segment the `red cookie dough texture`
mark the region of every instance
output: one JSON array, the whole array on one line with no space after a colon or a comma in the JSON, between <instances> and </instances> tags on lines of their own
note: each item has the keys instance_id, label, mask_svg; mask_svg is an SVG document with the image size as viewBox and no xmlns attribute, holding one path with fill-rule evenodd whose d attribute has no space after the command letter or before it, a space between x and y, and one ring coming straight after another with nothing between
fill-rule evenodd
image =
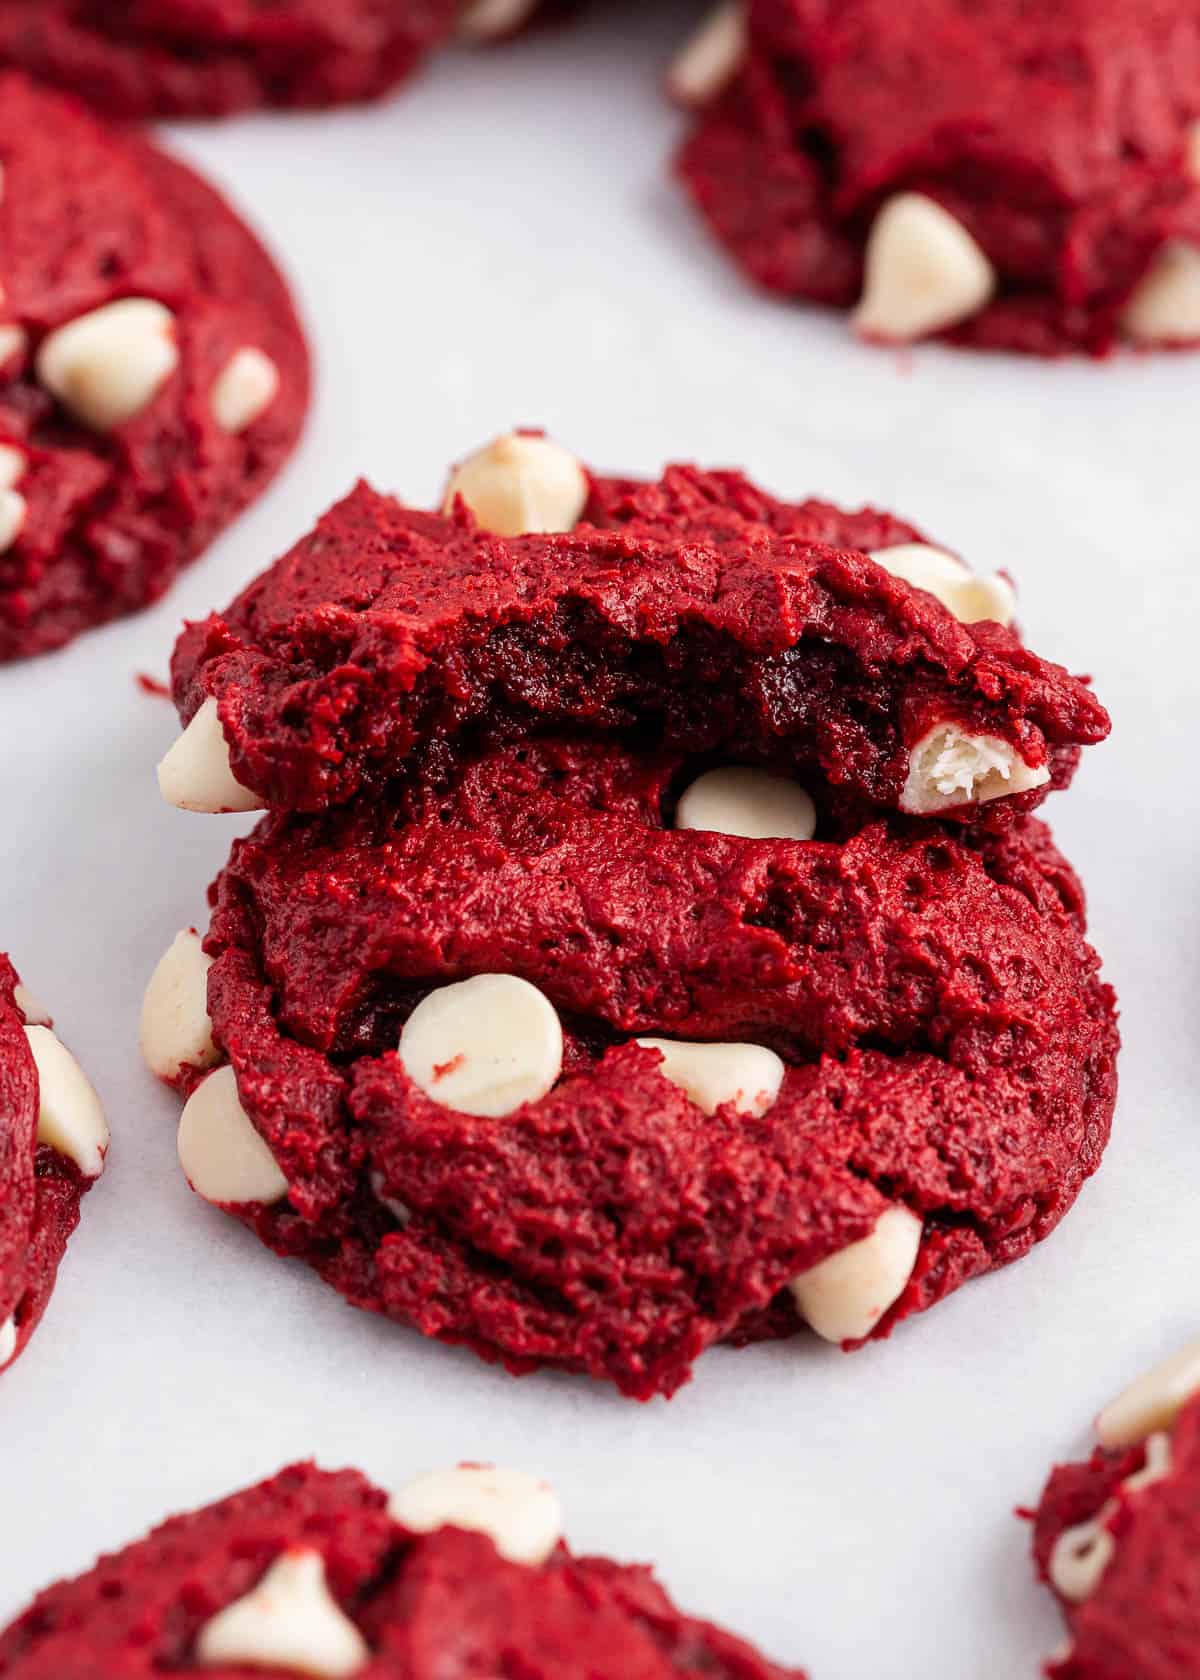
<instances>
[{"instance_id":1,"label":"red cookie dough texture","mask_svg":"<svg viewBox=\"0 0 1200 1680\"><path fill-rule=\"evenodd\" d=\"M0 1371L8 1367L28 1343L45 1309L69 1238L78 1223L81 1199L101 1172L108 1146L108 1130L99 1100L77 1063L51 1030L50 1018L21 984L8 958L0 955Z\"/></svg>"},{"instance_id":2,"label":"red cookie dough texture","mask_svg":"<svg viewBox=\"0 0 1200 1680\"><path fill-rule=\"evenodd\" d=\"M1193 1343L1138 1380L1099 1415L1096 1426L1100 1444L1089 1461L1056 1467L1048 1481L1034 1519L1034 1554L1039 1576L1055 1590L1069 1627L1069 1639L1044 1670L1054 1680L1157 1680L1200 1673L1200 1343Z\"/></svg>"},{"instance_id":3,"label":"red cookie dough texture","mask_svg":"<svg viewBox=\"0 0 1200 1680\"><path fill-rule=\"evenodd\" d=\"M973 346L1052 354L1075 349L1103 355L1123 338L1139 344L1196 345L1200 331L1200 11L1177 0L1067 0L1035 7L1012 0L838 0L747 0L743 8L723 7L671 78L676 94L701 110L679 160L679 172L710 227L751 279L773 292L852 310L864 337L895 342L935 335Z\"/></svg>"},{"instance_id":4,"label":"red cookie dough texture","mask_svg":"<svg viewBox=\"0 0 1200 1680\"><path fill-rule=\"evenodd\" d=\"M307 350L286 286L262 246L223 200L191 171L133 134L106 129L74 102L39 90L17 74L0 74L0 286L0 661L43 652L96 624L138 609L162 594L177 573L265 486L296 442L308 401ZM0 28L9 27L16 7L0 7Z\"/></svg>"},{"instance_id":5,"label":"red cookie dough texture","mask_svg":"<svg viewBox=\"0 0 1200 1680\"><path fill-rule=\"evenodd\" d=\"M110 116L123 119L225 115L258 106L319 107L378 98L408 77L432 50L456 35L476 43L515 34L537 10L539 0L121 0L120 4L97 4L90 0L5 0L0 7L0 63L15 66L77 94Z\"/></svg>"},{"instance_id":6,"label":"red cookie dough texture","mask_svg":"<svg viewBox=\"0 0 1200 1680\"><path fill-rule=\"evenodd\" d=\"M822 502L786 503L765 495L741 475L674 468L656 485L587 476L569 457L547 466L546 440L519 434L502 442L504 461L465 463L444 515L416 511L361 484L224 612L185 629L172 660L173 693L187 729L159 772L166 798L189 809L324 808L383 788L477 743L572 729L822 776L879 807L974 818L984 803L996 823L1027 813L1073 773L1080 747L1104 738L1109 720L1085 683L1027 649L1013 630L979 612L1011 616L1011 589L992 579L993 607L974 600L988 586L901 522L869 510L848 516ZM894 549L926 589L888 571ZM494 529L478 524L463 485L485 506Z\"/></svg>"},{"instance_id":7,"label":"red cookie dough texture","mask_svg":"<svg viewBox=\"0 0 1200 1680\"><path fill-rule=\"evenodd\" d=\"M717 1680L804 1680L799 1671L782 1669L729 1632L681 1613L647 1568L574 1555L560 1538L557 1500L547 1485L523 1473L470 1466L425 1476L390 1496L356 1471L327 1472L302 1463L200 1511L171 1519L141 1541L101 1560L90 1573L48 1588L0 1637L0 1672L11 1680L132 1680L169 1671L237 1677L261 1670L316 1679L472 1680L476 1675L547 1675L563 1680L664 1680L703 1673Z\"/></svg>"}]
</instances>

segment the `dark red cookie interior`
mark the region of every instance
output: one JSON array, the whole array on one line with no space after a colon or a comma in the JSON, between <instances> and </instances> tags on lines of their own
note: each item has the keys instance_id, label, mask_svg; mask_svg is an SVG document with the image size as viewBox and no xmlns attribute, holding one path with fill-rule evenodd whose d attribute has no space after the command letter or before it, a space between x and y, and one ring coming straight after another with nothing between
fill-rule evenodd
<instances>
[{"instance_id":1,"label":"dark red cookie interior","mask_svg":"<svg viewBox=\"0 0 1200 1680\"><path fill-rule=\"evenodd\" d=\"M1049 765L1054 785L1069 779L1080 745L1104 738L1108 717L1084 683L1034 654L999 624L960 625L934 598L894 578L863 554L810 537L813 530L852 543L903 527L879 514L841 516L826 504L775 504L736 474L701 474L692 469L668 475L659 489L596 480L592 509L606 526L583 525L567 535L502 539L480 532L460 504L456 519L418 512L360 485L225 612L184 630L173 660L173 690L184 720L215 695L236 776L272 806L314 810L467 756L481 744L578 729L688 753L706 752L814 771L884 807L897 806L908 770L910 749L936 724L948 722L1010 741L1029 765ZM1034 807L1045 788L1005 798L988 817L1000 822Z\"/></svg>"}]
</instances>

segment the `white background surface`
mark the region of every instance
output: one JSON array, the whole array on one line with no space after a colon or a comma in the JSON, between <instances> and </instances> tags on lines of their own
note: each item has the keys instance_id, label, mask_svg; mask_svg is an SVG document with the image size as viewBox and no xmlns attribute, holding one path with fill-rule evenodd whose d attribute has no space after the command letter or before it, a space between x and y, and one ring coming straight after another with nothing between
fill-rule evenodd
<instances>
[{"instance_id":1,"label":"white background surface","mask_svg":"<svg viewBox=\"0 0 1200 1680\"><path fill-rule=\"evenodd\" d=\"M575 1546L654 1562L682 1604L727 1622L819 1680L1018 1679L1059 1640L1057 1618L1033 1584L1014 1504L1034 1498L1050 1461L1084 1447L1090 1416L1130 1375L1196 1331L1198 986L1196 907L1198 625L1195 357L1052 365L925 350L907 361L855 346L840 319L754 297L709 246L663 168L681 123L659 98L655 78L688 7L630 9L490 55L450 55L388 107L300 120L267 117L173 134L258 220L294 276L320 359L318 401L304 448L283 479L155 609L47 659L1 672L3 941L104 1094L115 1135L108 1173L88 1199L43 1328L0 1388L0 1621L39 1587L153 1524L309 1454L393 1481L465 1456L544 1471L560 1486ZM134 1039L143 981L178 926L199 920L236 824L169 811L158 802L152 767L175 733L172 710L135 687L135 671L164 672L178 621L221 605L360 473L419 502L434 500L447 463L512 423L543 424L594 464L652 474L670 457L744 466L777 491L881 503L987 567L1012 569L1032 645L1094 674L1116 729L1049 813L1091 892L1093 934L1122 997L1126 1043L1117 1130L1102 1172L1057 1234L1018 1267L975 1284L886 1343L849 1358L812 1341L707 1356L679 1398L640 1407L580 1378L509 1379L475 1360L363 1315L190 1194L174 1161L175 1103L139 1065Z\"/></svg>"}]
</instances>

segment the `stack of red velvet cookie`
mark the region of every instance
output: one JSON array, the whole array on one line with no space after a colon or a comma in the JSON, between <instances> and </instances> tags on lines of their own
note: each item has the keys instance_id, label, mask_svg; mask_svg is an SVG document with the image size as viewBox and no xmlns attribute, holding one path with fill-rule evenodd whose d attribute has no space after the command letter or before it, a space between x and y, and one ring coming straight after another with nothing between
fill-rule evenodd
<instances>
[{"instance_id":1,"label":"stack of red velvet cookie","mask_svg":"<svg viewBox=\"0 0 1200 1680\"><path fill-rule=\"evenodd\" d=\"M190 811L268 809L213 885L208 935L181 934L153 977L142 1027L147 1061L185 1096L179 1152L191 1184L283 1254L302 1257L351 1301L521 1370L548 1362L608 1379L637 1398L676 1390L706 1346L815 1331L837 1343L877 1336L1050 1233L1098 1162L1112 1114L1117 1039L1112 999L1084 937L1080 886L1033 810L1109 727L1088 686L1022 645L1007 578L981 579L900 519L769 497L738 473L672 467L657 484L597 477L543 437L514 434L457 469L440 513L416 511L361 484L224 612L184 630L173 663L174 692L187 728L159 767L164 796Z\"/></svg>"}]
</instances>

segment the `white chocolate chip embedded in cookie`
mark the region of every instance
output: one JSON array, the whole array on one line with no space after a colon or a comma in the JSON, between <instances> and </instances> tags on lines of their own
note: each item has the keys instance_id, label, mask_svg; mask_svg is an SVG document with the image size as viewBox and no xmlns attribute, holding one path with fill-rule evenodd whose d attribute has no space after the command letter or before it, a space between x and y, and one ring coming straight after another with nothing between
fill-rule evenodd
<instances>
[{"instance_id":1,"label":"white chocolate chip embedded in cookie","mask_svg":"<svg viewBox=\"0 0 1200 1680\"><path fill-rule=\"evenodd\" d=\"M147 298L127 298L103 306L73 320L47 335L38 350L35 366L39 380L82 425L106 434L135 417L150 405L179 364L174 315L162 304Z\"/></svg>"},{"instance_id":2,"label":"white chocolate chip embedded in cookie","mask_svg":"<svg viewBox=\"0 0 1200 1680\"><path fill-rule=\"evenodd\" d=\"M262 798L239 783L232 771L228 746L219 718L216 699L210 696L205 700L159 764L157 774L160 793L166 802L184 810L205 813L238 813L262 809Z\"/></svg>"},{"instance_id":3,"label":"white chocolate chip embedded in cookie","mask_svg":"<svg viewBox=\"0 0 1200 1680\"><path fill-rule=\"evenodd\" d=\"M28 458L26 451L21 447L10 444L0 444L0 488L8 490L13 488L19 483L27 468Z\"/></svg>"},{"instance_id":4,"label":"white chocolate chip embedded in cookie","mask_svg":"<svg viewBox=\"0 0 1200 1680\"><path fill-rule=\"evenodd\" d=\"M801 1315L816 1333L829 1342L859 1341L869 1335L906 1288L916 1262L923 1228L922 1221L905 1207L896 1206L884 1211L869 1236L844 1248L792 1280L789 1286Z\"/></svg>"},{"instance_id":5,"label":"white chocolate chip embedded in cookie","mask_svg":"<svg viewBox=\"0 0 1200 1680\"><path fill-rule=\"evenodd\" d=\"M697 1105L710 1115L729 1102L740 1112L762 1116L777 1100L786 1070L781 1058L769 1049L752 1043L685 1042L645 1036L636 1041L640 1046L661 1052L660 1070L664 1077L680 1087Z\"/></svg>"},{"instance_id":6,"label":"white chocolate chip embedded in cookie","mask_svg":"<svg viewBox=\"0 0 1200 1680\"><path fill-rule=\"evenodd\" d=\"M218 426L225 432L235 435L245 430L266 411L278 393L280 386L280 374L277 365L260 349L248 345L236 351L227 362L213 385L211 400L213 414Z\"/></svg>"},{"instance_id":7,"label":"white chocolate chip embedded in cookie","mask_svg":"<svg viewBox=\"0 0 1200 1680\"><path fill-rule=\"evenodd\" d=\"M0 368L5 367L10 362L24 356L28 349L28 335L22 327L14 323L6 323L0 326Z\"/></svg>"},{"instance_id":8,"label":"white chocolate chip embedded in cookie","mask_svg":"<svg viewBox=\"0 0 1200 1680\"><path fill-rule=\"evenodd\" d=\"M0 1370L4 1369L11 1361L15 1355L18 1337L15 1317L10 1316L0 1324Z\"/></svg>"},{"instance_id":9,"label":"white chocolate chip embedded in cookie","mask_svg":"<svg viewBox=\"0 0 1200 1680\"><path fill-rule=\"evenodd\" d=\"M1200 250L1183 242L1173 242L1164 246L1126 304L1121 317L1121 324L1128 337L1137 343L1146 345L1184 343L1200 340Z\"/></svg>"},{"instance_id":10,"label":"white chocolate chip embedded in cookie","mask_svg":"<svg viewBox=\"0 0 1200 1680\"><path fill-rule=\"evenodd\" d=\"M672 62L667 72L666 85L670 96L680 104L689 107L698 107L708 103L725 89L741 67L747 51L747 28L745 0L723 0L707 16Z\"/></svg>"},{"instance_id":11,"label":"white chocolate chip embedded in cookie","mask_svg":"<svg viewBox=\"0 0 1200 1680\"><path fill-rule=\"evenodd\" d=\"M76 1059L48 1027L34 1024L25 1026L25 1033L37 1070L39 1083L38 1140L74 1161L86 1178L99 1177L109 1143L109 1130L99 1097Z\"/></svg>"},{"instance_id":12,"label":"white chocolate chip embedded in cookie","mask_svg":"<svg viewBox=\"0 0 1200 1680\"><path fill-rule=\"evenodd\" d=\"M201 1069L212 1067L220 1059L207 1010L207 978L212 960L204 953L200 938L193 929L180 932L157 964L144 995L140 1027L140 1048L149 1070L164 1080L175 1080L185 1066Z\"/></svg>"},{"instance_id":13,"label":"white chocolate chip embedded in cookie","mask_svg":"<svg viewBox=\"0 0 1200 1680\"><path fill-rule=\"evenodd\" d=\"M370 1650L360 1632L334 1600L328 1588L322 1554L310 1548L297 1546L281 1554L251 1592L229 1605L203 1626L196 1639L195 1659L202 1666L266 1668L321 1680L347 1680L370 1662Z\"/></svg>"},{"instance_id":14,"label":"white chocolate chip embedded in cookie","mask_svg":"<svg viewBox=\"0 0 1200 1680\"><path fill-rule=\"evenodd\" d=\"M875 217L866 246L864 291L852 322L863 337L900 342L915 340L950 327L980 312L995 292L996 276L990 261L961 223L935 201L919 193L905 192L887 201Z\"/></svg>"},{"instance_id":15,"label":"white chocolate chip embedded in cookie","mask_svg":"<svg viewBox=\"0 0 1200 1680\"><path fill-rule=\"evenodd\" d=\"M15 544L25 525L28 510L25 498L15 487L24 475L28 464L28 457L25 450L15 445L0 443L0 553L5 552Z\"/></svg>"},{"instance_id":16,"label":"white chocolate chip embedded in cookie","mask_svg":"<svg viewBox=\"0 0 1200 1680\"><path fill-rule=\"evenodd\" d=\"M1082 1603L1093 1593L1115 1553L1116 1545L1114 1536L1098 1517L1067 1529L1058 1537L1049 1561L1048 1572L1051 1583L1060 1594L1071 1603Z\"/></svg>"},{"instance_id":17,"label":"white chocolate chip embedded in cookie","mask_svg":"<svg viewBox=\"0 0 1200 1680\"><path fill-rule=\"evenodd\" d=\"M1137 1379L1100 1413L1096 1426L1098 1438L1104 1447L1114 1449L1134 1445L1152 1433L1170 1428L1181 1408L1200 1391L1200 1340L1196 1340Z\"/></svg>"},{"instance_id":18,"label":"white chocolate chip embedded in cookie","mask_svg":"<svg viewBox=\"0 0 1200 1680\"><path fill-rule=\"evenodd\" d=\"M445 511L449 513L456 497L461 497L482 527L501 536L571 531L580 520L588 499L588 482L582 467L570 453L544 436L514 433L500 438L464 462L452 474L445 498Z\"/></svg>"},{"instance_id":19,"label":"white chocolate chip embedded in cookie","mask_svg":"<svg viewBox=\"0 0 1200 1680\"><path fill-rule=\"evenodd\" d=\"M192 1188L207 1201L226 1205L273 1204L287 1196L287 1179L241 1105L234 1070L226 1065L207 1075L185 1104L180 1119L177 1142L179 1161Z\"/></svg>"},{"instance_id":20,"label":"white chocolate chip embedded in cookie","mask_svg":"<svg viewBox=\"0 0 1200 1680\"><path fill-rule=\"evenodd\" d=\"M896 577L933 595L961 622L968 624L983 621L994 621L1008 627L1014 618L1016 599L1012 587L1003 576L977 577L956 557L944 550L923 543L909 543L869 552L868 557Z\"/></svg>"},{"instance_id":21,"label":"white chocolate chip embedded in cookie","mask_svg":"<svg viewBox=\"0 0 1200 1680\"><path fill-rule=\"evenodd\" d=\"M706 772L690 785L678 800L675 828L702 830L753 839L811 840L816 830L816 811L811 797L793 781L754 767L729 766Z\"/></svg>"},{"instance_id":22,"label":"white chocolate chip embedded in cookie","mask_svg":"<svg viewBox=\"0 0 1200 1680\"><path fill-rule=\"evenodd\" d=\"M395 1521L412 1532L429 1533L448 1526L486 1534L502 1557L513 1563L535 1566L544 1562L553 1551L561 1535L561 1509L557 1495L548 1483L523 1472L487 1466L464 1466L416 1478L394 1496L388 1510Z\"/></svg>"},{"instance_id":23,"label":"white chocolate chip embedded in cookie","mask_svg":"<svg viewBox=\"0 0 1200 1680\"><path fill-rule=\"evenodd\" d=\"M1082 1603L1093 1594L1116 1551L1116 1536L1111 1525L1123 1499L1134 1495L1166 1478L1171 1468L1171 1444L1168 1434L1157 1433L1148 1438L1144 1466L1120 1483L1116 1495L1109 1499L1094 1518L1066 1529L1057 1539L1048 1563L1049 1578L1056 1590L1071 1603Z\"/></svg>"},{"instance_id":24,"label":"white chocolate chip embedded in cookie","mask_svg":"<svg viewBox=\"0 0 1200 1680\"><path fill-rule=\"evenodd\" d=\"M409 1077L432 1101L474 1116L500 1118L548 1094L562 1069L563 1039L560 1019L546 996L528 981L506 974L484 974L431 991L409 1016L400 1037L399 1054Z\"/></svg>"},{"instance_id":25,"label":"white chocolate chip embedded in cookie","mask_svg":"<svg viewBox=\"0 0 1200 1680\"><path fill-rule=\"evenodd\" d=\"M28 510L26 500L18 491L11 489L0 489L0 553L7 552L17 541L25 524Z\"/></svg>"},{"instance_id":26,"label":"white chocolate chip embedded in cookie","mask_svg":"<svg viewBox=\"0 0 1200 1680\"><path fill-rule=\"evenodd\" d=\"M900 798L900 809L911 814L926 814L972 803L978 803L1044 786L1051 778L1048 765L1030 766L1010 743L996 736L970 734L952 723L934 726L910 751L908 776Z\"/></svg>"}]
</instances>

